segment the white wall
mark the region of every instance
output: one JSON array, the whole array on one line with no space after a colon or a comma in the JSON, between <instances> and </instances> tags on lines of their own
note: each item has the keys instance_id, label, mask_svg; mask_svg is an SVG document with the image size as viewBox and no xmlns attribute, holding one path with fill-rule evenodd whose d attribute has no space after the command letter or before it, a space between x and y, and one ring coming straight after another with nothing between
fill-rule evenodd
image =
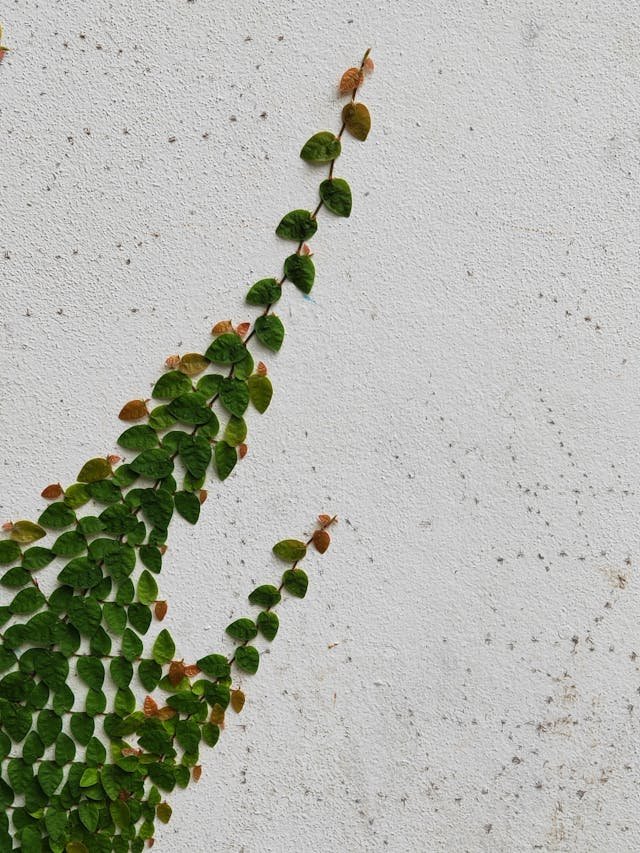
<instances>
[{"instance_id":1,"label":"white wall","mask_svg":"<svg viewBox=\"0 0 640 853\"><path fill-rule=\"evenodd\" d=\"M324 214L315 244L318 278L311 302L291 292L281 311L289 331L286 346L270 363L277 394L267 415L251 417L250 454L228 483L216 486L195 531L176 521L161 587L172 603L168 621L187 658L219 647L224 626L255 583L276 577L268 549L276 539L308 530L317 511L337 512L342 520L331 552L308 563L313 582L306 602L286 604L282 632L256 678L245 681L249 701L205 763L201 784L173 796L174 818L159 834L157 849L256 853L290 851L634 851L640 849L638 691L638 398L639 29L633 0L571 3L485 0L276 2L15 0L0 15L11 52L0 68L0 269L2 273L1 518L36 515L43 485L71 481L84 458L114 451L120 404L149 390L167 354L204 347L213 320L250 316L242 302L246 284L277 271L287 249L272 232L286 210L313 204L318 173L298 159L299 147L314 130L338 127L337 76L370 45L378 68L362 93L375 118L368 144L348 141L338 170L354 187L354 213L347 223Z\"/></svg>"}]
</instances>

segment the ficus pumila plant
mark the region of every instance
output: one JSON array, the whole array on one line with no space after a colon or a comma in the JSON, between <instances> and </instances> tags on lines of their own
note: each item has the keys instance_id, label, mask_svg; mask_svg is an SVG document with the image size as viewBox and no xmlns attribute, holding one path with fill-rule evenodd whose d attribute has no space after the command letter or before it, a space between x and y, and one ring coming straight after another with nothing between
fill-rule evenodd
<instances>
[{"instance_id":1,"label":"ficus pumila plant","mask_svg":"<svg viewBox=\"0 0 640 853\"><path fill-rule=\"evenodd\" d=\"M288 565L278 583L259 586L249 594L250 615L234 620L225 630L235 644L232 654L207 653L191 664L177 657L174 639L165 627L146 647L144 640L153 620L163 621L169 607L157 588L173 512L195 525L208 493L203 489L210 467L224 481L247 451L245 414L250 404L263 414L274 392L263 360L256 365L249 344L277 353L284 339L284 325L274 310L287 281L307 295L314 284L315 268L307 241L315 235L322 206L337 216L350 216L352 199L348 182L333 175L345 131L363 142L370 129L369 111L355 97L371 64L368 50L359 67L347 70L340 81L340 94L349 95L338 134L324 130L310 137L300 154L309 163L329 165L314 211L294 209L283 217L275 233L296 245L279 278L264 278L251 285L245 301L261 310L253 323L217 322L206 352L171 356L151 395L159 404L143 399L131 400L121 408L119 418L132 423L117 439L128 459L112 455L84 462L73 485L49 484L41 494L49 503L37 519L6 522L0 545L1 584L10 600L0 608L0 851L99 853L138 851L153 844L155 821L167 822L172 814L164 795L201 777L200 748L217 744L228 706L239 713L245 701L236 679L258 671L261 641L273 641L280 624L275 610L284 593L300 598L306 595L309 578L300 564L312 544L320 554L328 549L333 518L322 514L309 540L285 539L273 546L274 554ZM56 581L46 595L36 573L51 565L57 568Z\"/></svg>"}]
</instances>

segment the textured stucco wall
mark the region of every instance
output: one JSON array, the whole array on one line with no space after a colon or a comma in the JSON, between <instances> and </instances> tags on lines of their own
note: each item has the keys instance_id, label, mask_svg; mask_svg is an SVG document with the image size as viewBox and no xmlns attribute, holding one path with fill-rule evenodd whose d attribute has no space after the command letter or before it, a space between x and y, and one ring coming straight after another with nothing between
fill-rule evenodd
<instances>
[{"instance_id":1,"label":"textured stucco wall","mask_svg":"<svg viewBox=\"0 0 640 853\"><path fill-rule=\"evenodd\" d=\"M634 0L518 0L269 2L16 0L0 8L10 53L0 68L1 518L35 515L43 484L71 480L84 457L114 451L119 404L148 390L167 354L201 347L213 319L245 319L244 286L278 269L286 248L272 234L283 211L312 203L318 174L297 158L300 144L316 129L335 128L339 107L332 86L339 72L371 45L378 70L362 94L374 113L374 130L366 146L348 141L339 170L354 188L354 214L347 223L324 216L315 244L318 278L312 301L292 294L281 309L289 332L284 352L270 362L277 395L267 415L251 417L250 454L225 486L214 485L197 529L176 522L161 587L171 602L170 623L186 657L219 646L222 630L255 582L268 580L276 569L267 552L274 539L306 530L317 511L337 512L342 520L332 552L309 565L313 584L307 601L285 606L283 628L258 676L247 682L248 706L205 760L201 784L173 795L174 819L160 831L157 850L244 853L375 851L637 851L640 847L638 515L640 384L638 314L640 29Z\"/></svg>"}]
</instances>

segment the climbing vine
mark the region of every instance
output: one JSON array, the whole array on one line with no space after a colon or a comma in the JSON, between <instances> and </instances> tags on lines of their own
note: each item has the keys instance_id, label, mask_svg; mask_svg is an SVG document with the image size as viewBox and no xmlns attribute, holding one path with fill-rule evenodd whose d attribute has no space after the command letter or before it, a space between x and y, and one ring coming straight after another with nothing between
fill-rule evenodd
<instances>
[{"instance_id":1,"label":"climbing vine","mask_svg":"<svg viewBox=\"0 0 640 853\"><path fill-rule=\"evenodd\" d=\"M275 232L297 246L285 260L282 276L260 279L247 291L246 302L261 309L253 323L223 321L212 327L213 340L204 352L171 356L149 399L132 399L121 408L119 419L130 423L117 440L127 458L113 455L93 458L83 464L73 485L50 484L41 494L49 503L36 521L24 519L2 525L6 536L0 542L1 585L12 599L0 609L0 853L14 850L77 853L140 851L153 843L155 821L167 822L172 814L164 795L201 777L200 747L216 745L229 706L239 714L245 697L232 678L256 673L261 659L255 640L273 641L280 624L275 610L284 593L303 599L309 578L300 564L311 545L320 553L326 551L334 518L323 515L309 540L285 539L273 546L274 554L288 565L277 585L261 585L250 594L251 615L234 620L225 630L236 645L232 655L210 653L189 664L178 658L172 634L164 627L146 649L144 640L154 620L162 623L169 609L157 586L173 512L195 525L208 494L203 488L210 468L224 481L247 452L245 415L250 405L263 414L274 392L265 361L256 362L248 345L252 341L265 352L278 352L286 332L274 309L288 281L307 295L314 284L315 268L308 242L316 232L322 206L337 216L349 216L353 200L347 181L333 175L345 131L364 142L370 129L369 111L355 97L372 65L368 50L359 67L347 70L340 81L340 94L349 95L339 132L319 131L304 144L300 157L313 164L329 164L314 211L296 209L283 216ZM63 562L47 595L37 572ZM54 533L46 547L39 541Z\"/></svg>"}]
</instances>

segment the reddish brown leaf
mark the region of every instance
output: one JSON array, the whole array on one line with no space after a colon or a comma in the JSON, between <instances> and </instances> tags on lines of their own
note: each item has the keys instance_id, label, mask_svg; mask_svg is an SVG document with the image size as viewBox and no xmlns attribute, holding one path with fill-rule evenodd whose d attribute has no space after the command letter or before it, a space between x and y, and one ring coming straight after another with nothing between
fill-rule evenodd
<instances>
[{"instance_id":1,"label":"reddish brown leaf","mask_svg":"<svg viewBox=\"0 0 640 853\"><path fill-rule=\"evenodd\" d=\"M169 356L165 360L165 366L170 369L176 369L180 363L180 357L177 353Z\"/></svg>"},{"instance_id":2,"label":"reddish brown leaf","mask_svg":"<svg viewBox=\"0 0 640 853\"><path fill-rule=\"evenodd\" d=\"M129 747L124 747L121 751L122 757L134 756L134 755L138 756L144 753L142 749L137 749Z\"/></svg>"},{"instance_id":3,"label":"reddish brown leaf","mask_svg":"<svg viewBox=\"0 0 640 853\"><path fill-rule=\"evenodd\" d=\"M155 838L151 837L152 838L148 838L146 843L148 848L152 848L154 846L155 842Z\"/></svg>"},{"instance_id":4,"label":"reddish brown leaf","mask_svg":"<svg viewBox=\"0 0 640 853\"><path fill-rule=\"evenodd\" d=\"M48 485L41 493L42 497L48 500L54 500L60 497L63 493L63 488L59 483Z\"/></svg>"},{"instance_id":5,"label":"reddish brown leaf","mask_svg":"<svg viewBox=\"0 0 640 853\"><path fill-rule=\"evenodd\" d=\"M172 661L169 668L168 678L171 684L175 687L181 682L185 675L185 667L183 661Z\"/></svg>"},{"instance_id":6,"label":"reddish brown leaf","mask_svg":"<svg viewBox=\"0 0 640 853\"><path fill-rule=\"evenodd\" d=\"M195 765L192 770L192 777L194 782L198 782L200 779L202 775L202 767L199 765Z\"/></svg>"},{"instance_id":7,"label":"reddish brown leaf","mask_svg":"<svg viewBox=\"0 0 640 853\"><path fill-rule=\"evenodd\" d=\"M177 366L179 371L190 377L195 376L203 372L209 366L209 361L202 355L198 353L188 353L182 356Z\"/></svg>"},{"instance_id":8,"label":"reddish brown leaf","mask_svg":"<svg viewBox=\"0 0 640 853\"><path fill-rule=\"evenodd\" d=\"M350 93L361 85L363 79L363 75L359 68L352 67L345 71L341 78L339 85L339 94L344 95Z\"/></svg>"},{"instance_id":9,"label":"reddish brown leaf","mask_svg":"<svg viewBox=\"0 0 640 853\"><path fill-rule=\"evenodd\" d=\"M248 332L251 326L250 322L244 322L239 324L236 328L236 332L240 338L244 338Z\"/></svg>"},{"instance_id":10,"label":"reddish brown leaf","mask_svg":"<svg viewBox=\"0 0 640 853\"><path fill-rule=\"evenodd\" d=\"M217 703L213 707L210 716L210 722L213 724L218 725L221 729L224 728L225 712L221 705Z\"/></svg>"},{"instance_id":11,"label":"reddish brown leaf","mask_svg":"<svg viewBox=\"0 0 640 853\"><path fill-rule=\"evenodd\" d=\"M199 668L195 663L191 665L187 665L184 669L184 673L186 677L190 678L194 677L199 674L201 670Z\"/></svg>"},{"instance_id":12,"label":"reddish brown leaf","mask_svg":"<svg viewBox=\"0 0 640 853\"><path fill-rule=\"evenodd\" d=\"M118 463L122 460L122 457L118 455L114 454L111 454L106 457L108 463L112 466Z\"/></svg>"},{"instance_id":13,"label":"reddish brown leaf","mask_svg":"<svg viewBox=\"0 0 640 853\"><path fill-rule=\"evenodd\" d=\"M143 712L145 716L150 717L157 716L158 712L158 706L156 701L150 696L146 696L144 700L143 707Z\"/></svg>"},{"instance_id":14,"label":"reddish brown leaf","mask_svg":"<svg viewBox=\"0 0 640 853\"><path fill-rule=\"evenodd\" d=\"M173 709L167 706L159 709L156 716L162 721L173 718L177 712Z\"/></svg>"},{"instance_id":15,"label":"reddish brown leaf","mask_svg":"<svg viewBox=\"0 0 640 853\"><path fill-rule=\"evenodd\" d=\"M145 400L139 399L129 401L123 406L118 416L122 421L131 421L140 419L147 416L148 412Z\"/></svg>"},{"instance_id":16,"label":"reddish brown leaf","mask_svg":"<svg viewBox=\"0 0 640 853\"><path fill-rule=\"evenodd\" d=\"M245 695L242 690L237 689L231 691L230 702L232 707L235 712L239 714L242 710L244 706L245 702Z\"/></svg>"},{"instance_id":17,"label":"reddish brown leaf","mask_svg":"<svg viewBox=\"0 0 640 853\"><path fill-rule=\"evenodd\" d=\"M199 501L201 505L204 504L207 499L208 495L208 491L203 489L201 489L198 494Z\"/></svg>"},{"instance_id":18,"label":"reddish brown leaf","mask_svg":"<svg viewBox=\"0 0 640 853\"><path fill-rule=\"evenodd\" d=\"M326 526L330 523L332 519L330 515L324 514L322 514L318 516L318 522L322 527Z\"/></svg>"},{"instance_id":19,"label":"reddish brown leaf","mask_svg":"<svg viewBox=\"0 0 640 853\"><path fill-rule=\"evenodd\" d=\"M231 320L224 320L215 324L211 330L211 334L215 336L225 333L229 332L233 332L233 326Z\"/></svg>"},{"instance_id":20,"label":"reddish brown leaf","mask_svg":"<svg viewBox=\"0 0 640 853\"><path fill-rule=\"evenodd\" d=\"M312 538L313 544L317 551L321 554L325 553L329 546L331 541L329 534L325 529L315 531Z\"/></svg>"},{"instance_id":21,"label":"reddish brown leaf","mask_svg":"<svg viewBox=\"0 0 640 853\"><path fill-rule=\"evenodd\" d=\"M265 363L261 361L259 361L256 369L256 373L261 376L266 376L268 371L267 367Z\"/></svg>"},{"instance_id":22,"label":"reddish brown leaf","mask_svg":"<svg viewBox=\"0 0 640 853\"><path fill-rule=\"evenodd\" d=\"M240 443L237 448L239 457L241 460L245 457L248 451L248 446L244 443Z\"/></svg>"},{"instance_id":23,"label":"reddish brown leaf","mask_svg":"<svg viewBox=\"0 0 640 853\"><path fill-rule=\"evenodd\" d=\"M154 610L156 619L161 622L165 618L168 609L168 605L166 601L162 600L163 601L156 601Z\"/></svg>"}]
</instances>

